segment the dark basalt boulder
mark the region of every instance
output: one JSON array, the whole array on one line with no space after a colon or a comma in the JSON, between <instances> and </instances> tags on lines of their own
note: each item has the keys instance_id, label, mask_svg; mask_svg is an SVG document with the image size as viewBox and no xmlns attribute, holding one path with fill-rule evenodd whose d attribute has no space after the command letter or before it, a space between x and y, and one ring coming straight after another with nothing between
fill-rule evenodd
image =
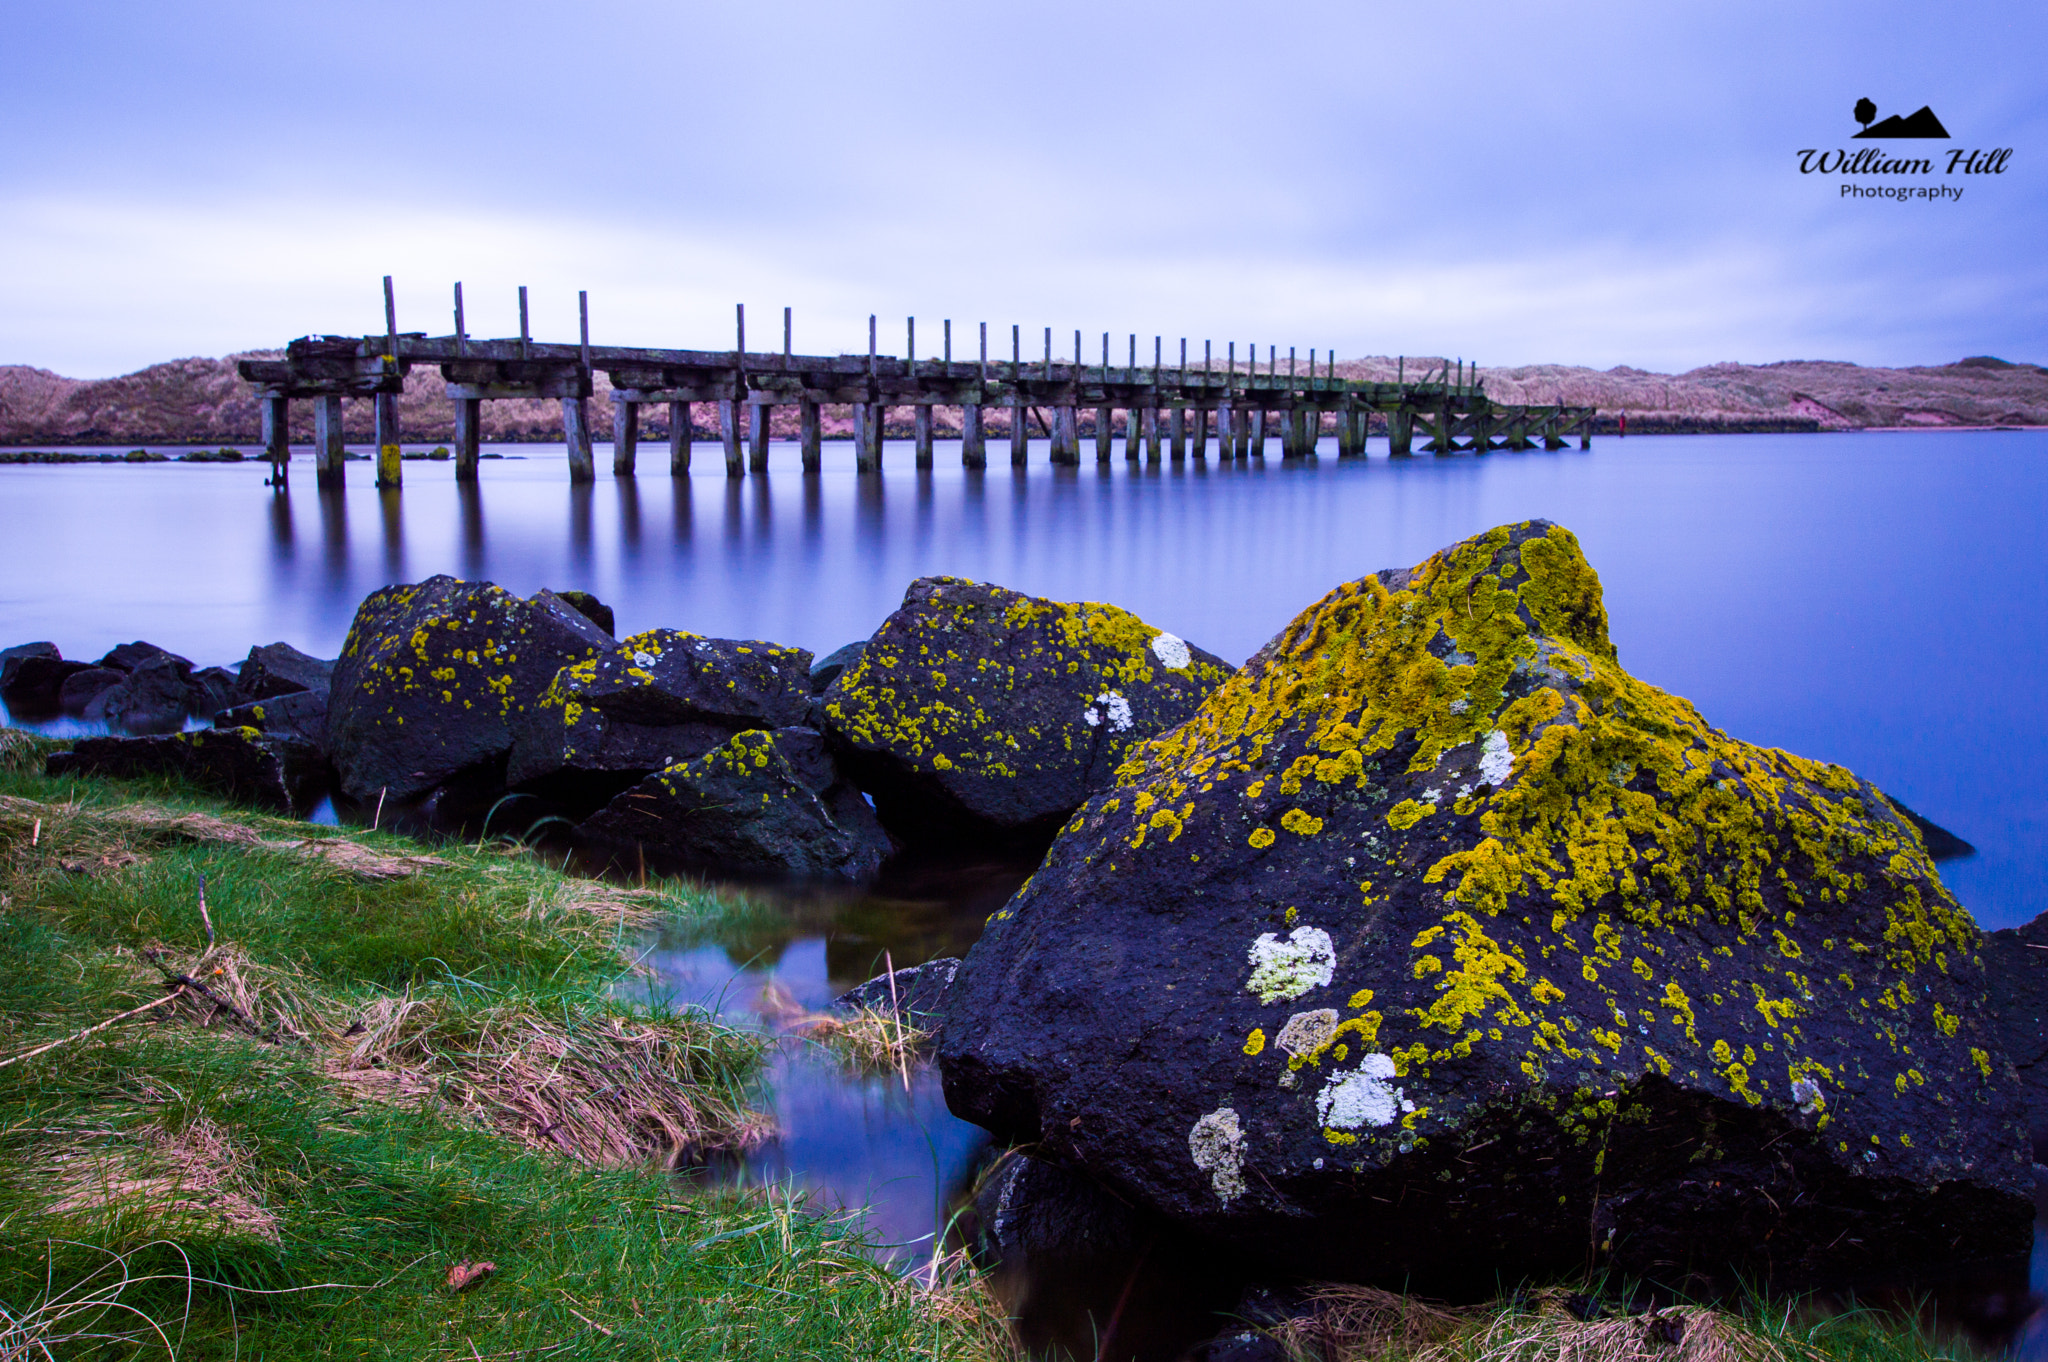
<instances>
[{"instance_id":1,"label":"dark basalt boulder","mask_svg":"<svg viewBox=\"0 0 2048 1362\"><path fill-rule=\"evenodd\" d=\"M327 784L328 770L324 757L310 745L292 739L266 735L247 728L196 731L157 737L97 737L78 740L70 751L51 754L44 766L49 777L73 775L124 778L174 775L240 802L287 814L310 806Z\"/></svg>"},{"instance_id":2,"label":"dark basalt boulder","mask_svg":"<svg viewBox=\"0 0 2048 1362\"><path fill-rule=\"evenodd\" d=\"M97 693L83 709L83 718L104 722L116 732L139 735L174 733L206 694L195 685L189 662L160 650L140 661L120 682Z\"/></svg>"},{"instance_id":3,"label":"dark basalt boulder","mask_svg":"<svg viewBox=\"0 0 2048 1362\"><path fill-rule=\"evenodd\" d=\"M329 750L327 728L328 690L322 689L298 691L234 706L220 711L213 718L214 727L222 729L248 727L270 736L294 738L324 753Z\"/></svg>"},{"instance_id":4,"label":"dark basalt boulder","mask_svg":"<svg viewBox=\"0 0 2048 1362\"><path fill-rule=\"evenodd\" d=\"M509 784L591 810L647 775L695 758L724 744L733 734L750 729L778 729L803 723L809 702L806 678L811 659L808 651L763 642L706 638L674 630L657 629L635 635L582 662L562 669L521 719L507 772Z\"/></svg>"},{"instance_id":5,"label":"dark basalt boulder","mask_svg":"<svg viewBox=\"0 0 2048 1362\"><path fill-rule=\"evenodd\" d=\"M503 763L526 713L562 668L611 646L612 641L578 612L546 591L524 600L495 585L437 576L417 584L387 587L373 593L360 605L333 673L328 712L328 734L342 789L350 798L413 800L460 775L479 797L502 783Z\"/></svg>"},{"instance_id":6,"label":"dark basalt boulder","mask_svg":"<svg viewBox=\"0 0 2048 1362\"><path fill-rule=\"evenodd\" d=\"M268 645L252 647L234 680L234 688L230 703L237 705L297 692L316 691L327 692L331 687L335 661L313 658L282 641Z\"/></svg>"},{"instance_id":7,"label":"dark basalt boulder","mask_svg":"<svg viewBox=\"0 0 2048 1362\"><path fill-rule=\"evenodd\" d=\"M613 609L591 593L575 590L566 590L553 594L567 603L609 635L615 635L615 617Z\"/></svg>"},{"instance_id":8,"label":"dark basalt boulder","mask_svg":"<svg viewBox=\"0 0 2048 1362\"><path fill-rule=\"evenodd\" d=\"M823 694L822 722L844 762L896 836L912 842L1047 835L1094 790L1103 787L1134 744L1180 724L1232 670L1227 663L1111 605L1055 602L953 577L932 577L913 582L903 602Z\"/></svg>"},{"instance_id":9,"label":"dark basalt boulder","mask_svg":"<svg viewBox=\"0 0 2048 1362\"><path fill-rule=\"evenodd\" d=\"M710 752L647 777L578 826L581 838L612 848L642 847L688 864L748 874L860 881L872 877L893 848L862 795L838 776L820 735L807 728L743 731Z\"/></svg>"},{"instance_id":10,"label":"dark basalt boulder","mask_svg":"<svg viewBox=\"0 0 2048 1362\"><path fill-rule=\"evenodd\" d=\"M1034 1142L1182 1226L1306 1274L1455 1285L1585 1269L1589 1243L1617 1271L1667 1278L1688 1267L1821 1275L1934 1257L2025 1254L2035 1213L2017 1085L1984 1011L1983 937L1941 883L1916 830L1871 786L1843 768L1729 739L1683 700L1629 676L1611 645L1598 581L1569 531L1535 520L1491 530L1423 562L1341 586L1299 616L1179 728L1145 745L1063 830L1035 875L991 921L949 991L940 1056L950 1108L1015 1143Z\"/></svg>"},{"instance_id":11,"label":"dark basalt boulder","mask_svg":"<svg viewBox=\"0 0 2048 1362\"><path fill-rule=\"evenodd\" d=\"M863 640L844 645L814 662L809 671L809 682L812 693L821 695L847 668L857 662L866 649L867 641Z\"/></svg>"},{"instance_id":12,"label":"dark basalt boulder","mask_svg":"<svg viewBox=\"0 0 2048 1362\"><path fill-rule=\"evenodd\" d=\"M59 693L66 680L92 665L84 662L64 660L56 644L45 641L13 646L0 651L0 700L14 713L26 716L55 715L60 709Z\"/></svg>"},{"instance_id":13,"label":"dark basalt boulder","mask_svg":"<svg viewBox=\"0 0 2048 1362\"><path fill-rule=\"evenodd\" d=\"M127 679L128 673L112 668L87 666L65 678L57 693L58 707L64 714L81 717L99 696Z\"/></svg>"},{"instance_id":14,"label":"dark basalt boulder","mask_svg":"<svg viewBox=\"0 0 2048 1362\"><path fill-rule=\"evenodd\" d=\"M2021 926L1988 933L1982 950L1988 982L1984 1008L1996 1032L2001 1049L2016 1070L2034 1161L2048 1165L2048 913Z\"/></svg>"},{"instance_id":15,"label":"dark basalt boulder","mask_svg":"<svg viewBox=\"0 0 2048 1362\"><path fill-rule=\"evenodd\" d=\"M161 658L168 659L189 674L194 665L190 660L146 641L135 641L117 646L102 657L94 665L131 673L150 661Z\"/></svg>"}]
</instances>

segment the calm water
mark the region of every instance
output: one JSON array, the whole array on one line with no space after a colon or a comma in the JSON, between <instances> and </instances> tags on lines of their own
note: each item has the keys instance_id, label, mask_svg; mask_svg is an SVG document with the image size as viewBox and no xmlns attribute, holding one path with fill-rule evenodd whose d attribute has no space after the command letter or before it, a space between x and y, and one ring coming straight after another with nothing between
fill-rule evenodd
<instances>
[{"instance_id":1,"label":"calm water","mask_svg":"<svg viewBox=\"0 0 2048 1362\"><path fill-rule=\"evenodd\" d=\"M829 649L870 633L918 574L958 573L1061 599L1106 599L1236 661L1333 585L1382 567L1404 565L1491 524L1542 515L1575 529L1603 580L1622 661L1640 676L1685 695L1732 735L1845 763L1980 848L1942 873L1986 927L2014 925L2048 909L2048 731L2039 709L2048 655L2048 580L2035 556L2041 509L2048 504L2048 433L1637 437L1580 450L1405 461L1263 461L1053 471L1040 444L1028 473L961 471L956 446L941 445L935 474L915 474L908 446L890 446L883 480L856 478L850 444L827 445L825 473L803 478L792 446L774 448L772 477L728 483L716 445L698 445L695 475L671 481L660 447L642 456L655 475L570 489L560 447L502 445L474 491L455 487L450 463L408 463L403 494L378 494L367 463L350 464L347 492L322 498L302 457L289 495L273 495L262 464L0 467L0 643L52 638L72 657L141 636L204 662L234 661L253 643L280 640L333 656L359 599L377 586L446 571L528 592L543 586L589 589L616 607L622 632L659 625Z\"/></svg>"}]
</instances>

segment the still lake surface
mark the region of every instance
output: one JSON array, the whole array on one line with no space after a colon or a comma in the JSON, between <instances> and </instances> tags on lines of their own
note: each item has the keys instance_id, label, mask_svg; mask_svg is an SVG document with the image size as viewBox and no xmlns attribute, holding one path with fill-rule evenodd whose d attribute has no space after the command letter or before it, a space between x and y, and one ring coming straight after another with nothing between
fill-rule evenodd
<instances>
[{"instance_id":1,"label":"still lake surface","mask_svg":"<svg viewBox=\"0 0 2048 1362\"><path fill-rule=\"evenodd\" d=\"M1129 465L1053 470L1040 441L1027 470L962 471L956 444L940 443L935 472L915 473L908 445L890 444L882 479L856 477L850 444L827 445L823 473L804 477L793 446L775 445L770 476L727 481L717 445L699 443L692 476L669 479L659 446L643 451L641 478L570 488L561 446L492 445L477 488L456 487L448 462L407 462L403 493L377 492L369 463L351 463L345 492L321 495L302 455L287 494L271 491L263 464L0 466L0 645L47 638L81 658L142 637L206 664L236 662L252 644L283 640L319 656L337 653L358 601L375 587L444 572L529 593L541 587L588 589L616 608L620 634L658 626L828 650L871 633L918 575L959 574L1054 598L1106 600L1237 662L1334 585L1429 553L1498 523L1543 516L1575 530L1601 579L1621 662L1638 676L1685 696L1730 735L1845 764L1976 846L1977 855L1942 865L1945 881L1986 929L2016 925L2048 909L2047 581L2039 541L2048 494L2048 432L1603 438L1591 449L1388 461L1378 441L1365 461L1266 459ZM946 1115L932 1075L911 1084L837 1078L819 1055L789 1042L771 1077L783 1139L740 1175L805 1183L848 1205L873 1204L879 1237L919 1257L978 1155L977 1133ZM670 996L756 1014L769 987L811 1009L874 972L885 943L899 965L964 948L988 907L940 888L920 897L815 899L751 942L666 944L651 957Z\"/></svg>"}]
</instances>

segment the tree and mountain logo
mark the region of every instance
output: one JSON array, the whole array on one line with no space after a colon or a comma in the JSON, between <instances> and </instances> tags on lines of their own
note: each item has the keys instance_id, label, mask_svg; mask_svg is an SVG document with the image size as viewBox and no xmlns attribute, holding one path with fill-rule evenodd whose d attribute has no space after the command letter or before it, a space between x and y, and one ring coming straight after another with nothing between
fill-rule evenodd
<instances>
[{"instance_id":1,"label":"tree and mountain logo","mask_svg":"<svg viewBox=\"0 0 2048 1362\"><path fill-rule=\"evenodd\" d=\"M1894 115L1872 126L1878 107L1867 97L1858 100L1852 114L1865 130L1854 135L1858 139L1892 138L1901 139L1947 139L1951 136L1929 105L1907 116Z\"/></svg>"}]
</instances>

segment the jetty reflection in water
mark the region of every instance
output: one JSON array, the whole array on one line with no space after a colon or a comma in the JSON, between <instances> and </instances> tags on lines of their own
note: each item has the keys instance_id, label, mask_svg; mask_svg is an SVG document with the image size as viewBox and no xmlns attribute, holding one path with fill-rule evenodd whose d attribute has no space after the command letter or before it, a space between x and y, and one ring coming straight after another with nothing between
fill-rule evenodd
<instances>
[{"instance_id":1,"label":"jetty reflection in water","mask_svg":"<svg viewBox=\"0 0 2048 1362\"><path fill-rule=\"evenodd\" d=\"M589 589L615 607L622 632L664 626L829 650L871 633L919 574L954 573L1056 598L1112 601L1222 656L1242 660L1336 583L1402 565L1491 525L1541 515L1573 528L1602 578L1619 657L1638 676L1692 699L1710 721L1737 737L1843 763L1977 846L1979 855L1943 865L1944 878L1986 927L2015 925L2048 908L2048 726L2039 722L2038 677L2048 673L2048 578L2033 560L2039 506L2048 503L2048 432L1602 438L1593 449L1389 461L1379 440L1367 460L1309 459L1050 468L1040 441L1028 469L961 470L957 443L939 445L935 471L916 473L908 444L891 444L883 477L857 477L848 443L828 444L822 474L802 475L793 445L774 446L769 476L728 480L716 444L699 443L692 476L673 480L649 457L639 478L570 487L560 446L499 446L477 486L458 487L447 462L408 462L402 493L379 492L359 461L344 492L321 496L302 456L284 496L265 488L263 464L0 467L0 535L11 569L0 582L0 633L8 643L48 637L78 657L142 635L204 663L233 662L253 643L281 640L332 657L362 596L386 583L448 572L529 592L542 587Z\"/></svg>"}]
</instances>

